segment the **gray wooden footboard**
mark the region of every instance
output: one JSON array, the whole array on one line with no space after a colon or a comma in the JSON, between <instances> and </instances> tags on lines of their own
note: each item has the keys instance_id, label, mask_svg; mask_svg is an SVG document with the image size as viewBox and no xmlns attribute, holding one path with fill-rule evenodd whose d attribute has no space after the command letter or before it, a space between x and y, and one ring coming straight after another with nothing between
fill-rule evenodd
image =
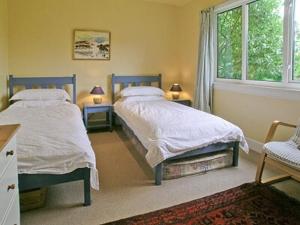
<instances>
[{"instance_id":1,"label":"gray wooden footboard","mask_svg":"<svg viewBox=\"0 0 300 225\"><path fill-rule=\"evenodd\" d=\"M19 188L20 192L49 186L62 183L83 180L84 186L84 206L88 206L91 205L90 181L90 168L79 168L69 173L56 175L57 174L20 174L18 175L19 183Z\"/></svg>"},{"instance_id":2,"label":"gray wooden footboard","mask_svg":"<svg viewBox=\"0 0 300 225\"><path fill-rule=\"evenodd\" d=\"M223 151L231 148L233 151L233 157L232 166L238 166L239 148L239 142L230 142L228 143L218 143L214 144L198 149L193 150L177 156L168 159L164 161L159 164L154 168L155 184L156 185L161 185L162 180L163 176L163 163L166 162L171 162L174 160L180 159L184 159L188 158L202 155L215 152L221 152ZM130 136L134 139L136 143L144 148L142 144L139 140L134 134L134 133L125 122L124 120L123 120L114 113L114 117L118 117L119 122L123 128L129 130L131 134Z\"/></svg>"}]
</instances>

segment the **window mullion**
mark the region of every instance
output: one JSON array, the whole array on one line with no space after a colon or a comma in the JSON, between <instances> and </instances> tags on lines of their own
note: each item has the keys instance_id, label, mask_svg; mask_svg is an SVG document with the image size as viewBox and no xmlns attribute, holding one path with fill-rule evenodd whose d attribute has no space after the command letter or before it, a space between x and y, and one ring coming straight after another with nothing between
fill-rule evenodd
<instances>
[{"instance_id":1,"label":"window mullion","mask_svg":"<svg viewBox=\"0 0 300 225\"><path fill-rule=\"evenodd\" d=\"M289 72L288 74L289 82L294 82L293 75L295 71L295 67L294 69L295 64L294 60L295 48L296 35L295 31L296 26L295 21L295 11L296 4L295 0L289 0L288 10L288 14L289 28L288 36L289 46Z\"/></svg>"},{"instance_id":2,"label":"window mullion","mask_svg":"<svg viewBox=\"0 0 300 225\"><path fill-rule=\"evenodd\" d=\"M292 4L293 0L285 0L284 19L284 33L283 54L284 63L283 68L283 74L282 81L285 85L286 84L292 81L292 65L293 39L292 41L293 33L293 27L292 8Z\"/></svg>"},{"instance_id":3,"label":"window mullion","mask_svg":"<svg viewBox=\"0 0 300 225\"><path fill-rule=\"evenodd\" d=\"M248 6L247 4L243 4L242 9L242 81L246 81L247 80L247 76L248 58Z\"/></svg>"}]
</instances>

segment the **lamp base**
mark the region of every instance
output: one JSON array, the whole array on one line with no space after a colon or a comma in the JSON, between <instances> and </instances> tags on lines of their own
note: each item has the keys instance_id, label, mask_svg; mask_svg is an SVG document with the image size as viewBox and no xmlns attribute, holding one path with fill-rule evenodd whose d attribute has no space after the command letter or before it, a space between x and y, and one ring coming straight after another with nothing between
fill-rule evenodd
<instances>
[{"instance_id":1,"label":"lamp base","mask_svg":"<svg viewBox=\"0 0 300 225\"><path fill-rule=\"evenodd\" d=\"M93 100L94 104L101 104L102 102L102 98L100 97L94 97Z\"/></svg>"},{"instance_id":2,"label":"lamp base","mask_svg":"<svg viewBox=\"0 0 300 225\"><path fill-rule=\"evenodd\" d=\"M179 95L180 97L179 93L172 93L172 98L175 100L179 99Z\"/></svg>"}]
</instances>

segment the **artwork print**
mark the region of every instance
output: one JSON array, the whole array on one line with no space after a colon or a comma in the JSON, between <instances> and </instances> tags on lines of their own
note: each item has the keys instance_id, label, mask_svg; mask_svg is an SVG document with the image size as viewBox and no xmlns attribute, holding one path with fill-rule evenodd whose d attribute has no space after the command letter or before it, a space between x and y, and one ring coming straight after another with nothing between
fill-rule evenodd
<instances>
[{"instance_id":1,"label":"artwork print","mask_svg":"<svg viewBox=\"0 0 300 225\"><path fill-rule=\"evenodd\" d=\"M76 30L75 29L74 34L73 58L74 59L84 59L105 60L109 60L110 58L110 32L104 31L82 30Z\"/></svg>"}]
</instances>

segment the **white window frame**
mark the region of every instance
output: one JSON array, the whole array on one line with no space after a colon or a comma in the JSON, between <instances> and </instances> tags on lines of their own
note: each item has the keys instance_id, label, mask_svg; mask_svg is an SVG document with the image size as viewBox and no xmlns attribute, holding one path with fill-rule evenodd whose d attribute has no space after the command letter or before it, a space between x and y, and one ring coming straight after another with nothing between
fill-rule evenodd
<instances>
[{"instance_id":1,"label":"white window frame","mask_svg":"<svg viewBox=\"0 0 300 225\"><path fill-rule=\"evenodd\" d=\"M248 56L247 50L248 50L248 4L257 0L233 0L220 5L215 7L214 14L214 40L215 46L214 53L215 57L214 74L214 79L215 83L217 83L216 87L220 87L229 83L231 84L242 85L261 87L270 87L282 89L289 89L294 90L298 92L300 89L300 81L293 80L293 70L292 66L293 60L292 51L294 51L293 47L294 39L294 20L290 15L293 9L293 5L295 0L285 0L284 25L284 34L283 47L283 61L282 82L277 82L263 81L247 80L247 68L248 64L247 60ZM218 14L232 9L236 8L241 6L242 10L242 49L243 47L242 56L242 75L241 80L234 79L220 78L217 77L218 73L218 67L217 39L217 18Z\"/></svg>"}]
</instances>

